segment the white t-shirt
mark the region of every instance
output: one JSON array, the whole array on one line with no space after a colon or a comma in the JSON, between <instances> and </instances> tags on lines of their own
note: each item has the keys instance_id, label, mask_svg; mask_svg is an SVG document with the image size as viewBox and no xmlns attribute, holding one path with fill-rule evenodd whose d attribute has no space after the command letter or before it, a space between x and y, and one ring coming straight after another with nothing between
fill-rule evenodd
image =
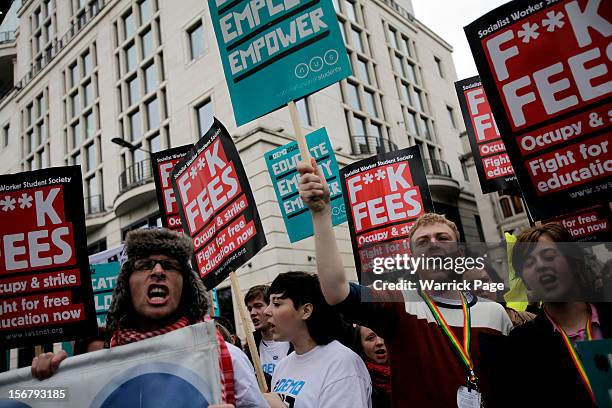
<instances>
[{"instance_id":1,"label":"white t-shirt","mask_svg":"<svg viewBox=\"0 0 612 408\"><path fill-rule=\"evenodd\" d=\"M266 341L262 339L259 346L259 353L261 365L264 372L273 375L275 367L280 361L282 359L286 357L290 347L290 343L282 341Z\"/></svg>"},{"instance_id":2,"label":"white t-shirt","mask_svg":"<svg viewBox=\"0 0 612 408\"><path fill-rule=\"evenodd\" d=\"M371 408L371 381L370 376L364 363L358 355L337 341L333 341L327 345L319 346L302 355L297 355L295 351L278 363L275 369L272 381L272 391L277 393L289 408L336 408L340 407L363 408Z\"/></svg>"},{"instance_id":3,"label":"white t-shirt","mask_svg":"<svg viewBox=\"0 0 612 408\"><path fill-rule=\"evenodd\" d=\"M232 361L234 377L234 385L236 396L236 408L255 408L268 407L267 403L261 394L254 371L253 366L243 351L228 342L226 342Z\"/></svg>"}]
</instances>

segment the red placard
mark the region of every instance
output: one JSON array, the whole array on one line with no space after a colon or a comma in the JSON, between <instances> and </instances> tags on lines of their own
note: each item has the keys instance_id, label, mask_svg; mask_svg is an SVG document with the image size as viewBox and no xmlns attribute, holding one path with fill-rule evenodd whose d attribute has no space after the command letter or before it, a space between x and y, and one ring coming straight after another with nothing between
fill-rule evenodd
<instances>
[{"instance_id":1,"label":"red placard","mask_svg":"<svg viewBox=\"0 0 612 408\"><path fill-rule=\"evenodd\" d=\"M486 193L517 188L514 172L496 123L490 106L479 77L475 76L456 82L455 85L472 152L482 191Z\"/></svg>"},{"instance_id":2,"label":"red placard","mask_svg":"<svg viewBox=\"0 0 612 408\"><path fill-rule=\"evenodd\" d=\"M609 202L612 188L612 154L608 143L612 121L612 63L610 43L612 36L612 2L597 0L563 0L543 2L522 0L510 2L492 11L469 25L465 29L486 93L522 189L533 210L535 220L542 220L603 202ZM549 170L538 171L538 163L544 164Z\"/></svg>"},{"instance_id":3,"label":"red placard","mask_svg":"<svg viewBox=\"0 0 612 408\"><path fill-rule=\"evenodd\" d=\"M227 277L229 273L245 263L267 244L252 192L238 153L227 131L219 121L215 120L212 127L174 168L171 173L171 179L184 232L193 238L195 250L194 262L205 284L210 290Z\"/></svg>"},{"instance_id":4,"label":"red placard","mask_svg":"<svg viewBox=\"0 0 612 408\"><path fill-rule=\"evenodd\" d=\"M355 261L360 281L366 285L373 277L371 273L374 258L400 253L406 253L409 249L407 237L414 220L426 212L433 211L433 206L419 150L416 146L365 159L347 166L340 171L345 203L348 218Z\"/></svg>"},{"instance_id":5,"label":"red placard","mask_svg":"<svg viewBox=\"0 0 612 408\"><path fill-rule=\"evenodd\" d=\"M182 227L175 196L170 177L171 172L174 167L193 147L193 145L186 145L174 148L158 152L151 153L151 161L156 189L156 193L161 215L162 225L167 228L181 231Z\"/></svg>"},{"instance_id":6,"label":"red placard","mask_svg":"<svg viewBox=\"0 0 612 408\"><path fill-rule=\"evenodd\" d=\"M93 335L97 329L89 268L87 259L84 214L83 205L74 205L83 202L81 174L80 167L74 166L0 176L0 339L6 348L68 340L78 337Z\"/></svg>"}]
</instances>

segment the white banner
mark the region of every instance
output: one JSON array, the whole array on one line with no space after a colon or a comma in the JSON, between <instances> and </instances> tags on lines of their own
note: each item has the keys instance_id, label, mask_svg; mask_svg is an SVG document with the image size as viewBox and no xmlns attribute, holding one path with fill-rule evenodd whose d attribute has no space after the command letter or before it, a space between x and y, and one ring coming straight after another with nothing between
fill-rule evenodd
<instances>
[{"instance_id":1,"label":"white banner","mask_svg":"<svg viewBox=\"0 0 612 408\"><path fill-rule=\"evenodd\" d=\"M57 373L43 382L33 378L29 367L0 374L0 407L22 408L29 407L121 408L146 407L150 408L165 407L206 407L221 401L221 389L218 351L214 323L207 322L194 325L159 336L127 345L99 351L69 358L62 362Z\"/></svg>"}]
</instances>

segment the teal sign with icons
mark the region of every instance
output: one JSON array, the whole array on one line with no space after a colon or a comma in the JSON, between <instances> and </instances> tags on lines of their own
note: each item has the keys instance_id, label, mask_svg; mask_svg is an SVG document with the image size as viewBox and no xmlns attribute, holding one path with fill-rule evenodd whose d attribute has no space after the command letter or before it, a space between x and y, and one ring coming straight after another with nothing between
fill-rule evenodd
<instances>
[{"instance_id":1,"label":"teal sign with icons","mask_svg":"<svg viewBox=\"0 0 612 408\"><path fill-rule=\"evenodd\" d=\"M225 0L209 0L209 7L237 125L242 125L303 97L315 92L351 75L351 67L334 8L331 0L253 0L247 1Z\"/></svg>"},{"instance_id":2,"label":"teal sign with icons","mask_svg":"<svg viewBox=\"0 0 612 408\"><path fill-rule=\"evenodd\" d=\"M603 339L605 340L582 341L578 341L575 346L577 349L584 367L585 371L590 382L599 408L612 408L612 339Z\"/></svg>"},{"instance_id":3,"label":"teal sign with icons","mask_svg":"<svg viewBox=\"0 0 612 408\"><path fill-rule=\"evenodd\" d=\"M291 243L296 242L313 235L313 226L310 212L301 199L298 189L300 176L297 171L297 165L301 160L297 142L292 142L284 146L275 149L266 153L265 158L268 169L289 237ZM339 176L339 169L334 152L325 128L322 128L305 136L311 156L317 161L317 166L322 172L327 181L330 191L332 219L332 224L337 225L346 221L346 213Z\"/></svg>"}]
</instances>

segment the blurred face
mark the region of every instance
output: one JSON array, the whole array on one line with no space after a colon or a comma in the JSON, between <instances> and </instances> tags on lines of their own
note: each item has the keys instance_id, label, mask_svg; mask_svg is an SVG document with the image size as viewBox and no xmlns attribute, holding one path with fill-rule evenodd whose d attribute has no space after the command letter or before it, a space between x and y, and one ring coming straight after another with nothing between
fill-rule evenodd
<instances>
[{"instance_id":1,"label":"blurred face","mask_svg":"<svg viewBox=\"0 0 612 408\"><path fill-rule=\"evenodd\" d=\"M580 271L573 271L565 256L562 253L552 239L545 234L539 238L538 243L533 251L529 254L524 262L522 273L523 280L527 286L533 293L536 300L553 301L560 301L575 300L578 293L578 288L574 279L573 272L578 273Z\"/></svg>"},{"instance_id":2,"label":"blurred face","mask_svg":"<svg viewBox=\"0 0 612 408\"><path fill-rule=\"evenodd\" d=\"M279 296L283 294L272 294L270 297L270 304L265 310L265 315L267 318L267 323L270 325L274 341L292 341L299 335L304 333L305 329L307 333L306 320L311 315L312 309L311 304L302 305L296 310L291 299L283 299Z\"/></svg>"},{"instance_id":3,"label":"blurred face","mask_svg":"<svg viewBox=\"0 0 612 408\"><path fill-rule=\"evenodd\" d=\"M443 223L435 223L419 227L414 233L411 239L412 256L437 257L443 258L448 257L454 257L462 255L462 251L458 246L456 234L451 227ZM446 270L437 270L421 268L418 272L420 279L433 280L442 282L447 280L454 275L454 271Z\"/></svg>"},{"instance_id":4,"label":"blurred face","mask_svg":"<svg viewBox=\"0 0 612 408\"><path fill-rule=\"evenodd\" d=\"M361 343L367 358L377 363L382 364L387 364L388 360L387 352L385 344L383 339L370 329L366 327L361 327L360 329Z\"/></svg>"},{"instance_id":5,"label":"blurred face","mask_svg":"<svg viewBox=\"0 0 612 408\"><path fill-rule=\"evenodd\" d=\"M183 284L183 278L180 263L174 259L164 255L152 255L147 258L136 260L134 264L134 270L129 279L130 292L134 309L143 319L150 321L162 320L171 316L178 308L181 299Z\"/></svg>"},{"instance_id":6,"label":"blurred face","mask_svg":"<svg viewBox=\"0 0 612 408\"><path fill-rule=\"evenodd\" d=\"M475 268L464 272L463 276L466 282L482 281L484 285L493 282L485 269ZM473 294L479 297L484 298L495 301L497 300L496 293L492 292L488 290L483 290L482 285L476 290L472 290Z\"/></svg>"},{"instance_id":7,"label":"blurred face","mask_svg":"<svg viewBox=\"0 0 612 408\"><path fill-rule=\"evenodd\" d=\"M260 330L267 326L267 319L264 312L268 305L265 302L262 294L257 299L252 300L247 303L247 308L248 310L255 329Z\"/></svg>"}]
</instances>

